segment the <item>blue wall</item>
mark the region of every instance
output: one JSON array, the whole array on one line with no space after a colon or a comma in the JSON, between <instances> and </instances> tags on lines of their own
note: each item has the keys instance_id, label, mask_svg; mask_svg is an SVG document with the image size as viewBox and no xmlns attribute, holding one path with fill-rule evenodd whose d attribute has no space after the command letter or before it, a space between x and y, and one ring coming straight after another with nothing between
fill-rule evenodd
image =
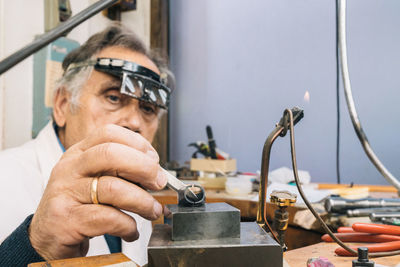
<instances>
[{"instance_id":1,"label":"blue wall","mask_svg":"<svg viewBox=\"0 0 400 267\"><path fill-rule=\"evenodd\" d=\"M206 140L205 126L209 124L213 127L214 135L218 146L229 153L238 160L238 169L242 171L259 171L263 143L286 107L301 106L305 111L305 117L296 127L296 144L299 168L310 171L314 182L336 182L335 162L336 124L335 2L331 0L265 0L204 0L200 1L172 0L171 5L170 41L172 68L176 76L177 86L172 98L171 113L171 159L183 162L189 159L194 149L186 147L191 141ZM356 106L365 131L373 148L380 159L395 176L400 178L399 158L400 144L399 137L400 119L397 105L400 99L400 0L351 0L348 4L348 49L350 74ZM342 181L346 183L387 184L365 155L351 125L341 88L341 167ZM289 135L274 144L271 160L271 169L291 165ZM303 97L307 89L310 94L310 103L305 102Z\"/></svg>"}]
</instances>

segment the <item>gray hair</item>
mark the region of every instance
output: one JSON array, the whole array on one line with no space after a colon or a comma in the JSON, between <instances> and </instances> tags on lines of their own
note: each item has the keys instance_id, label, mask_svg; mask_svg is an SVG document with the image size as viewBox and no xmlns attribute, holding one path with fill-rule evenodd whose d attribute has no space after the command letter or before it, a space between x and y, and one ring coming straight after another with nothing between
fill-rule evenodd
<instances>
[{"instance_id":1,"label":"gray hair","mask_svg":"<svg viewBox=\"0 0 400 267\"><path fill-rule=\"evenodd\" d=\"M174 77L167 66L167 59L161 58L158 54L150 52L147 48L137 36L136 34L118 22L114 22L104 30L90 37L83 45L69 53L65 58L62 65L64 72L55 89L55 93L63 88L65 90L72 96L70 102L72 111L79 107L79 98L81 89L90 76L94 66L85 66L67 70L71 63L79 63L87 61L91 59L95 59L96 55L102 50L108 47L117 46L123 47L142 54L146 56L153 61L162 73L166 73L168 76L168 86L173 88L174 82ZM164 112L159 112L159 116Z\"/></svg>"}]
</instances>

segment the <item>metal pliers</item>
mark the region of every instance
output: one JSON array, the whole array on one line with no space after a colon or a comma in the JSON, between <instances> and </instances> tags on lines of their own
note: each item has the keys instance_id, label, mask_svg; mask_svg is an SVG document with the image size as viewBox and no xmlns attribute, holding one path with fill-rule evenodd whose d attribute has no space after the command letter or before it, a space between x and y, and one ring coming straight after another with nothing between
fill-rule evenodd
<instances>
[{"instance_id":1,"label":"metal pliers","mask_svg":"<svg viewBox=\"0 0 400 267\"><path fill-rule=\"evenodd\" d=\"M391 251L400 250L400 226L366 223L354 223L351 228L347 227L343 227L338 229L338 233L334 235L344 242L350 242L371 243L373 244L364 245L361 247L367 247L369 252L384 252ZM341 247L340 247L335 250L336 254L340 256L354 256L349 252ZM326 234L322 236L322 240L326 242L333 242L329 235ZM352 249L357 250L357 247L351 247Z\"/></svg>"}]
</instances>

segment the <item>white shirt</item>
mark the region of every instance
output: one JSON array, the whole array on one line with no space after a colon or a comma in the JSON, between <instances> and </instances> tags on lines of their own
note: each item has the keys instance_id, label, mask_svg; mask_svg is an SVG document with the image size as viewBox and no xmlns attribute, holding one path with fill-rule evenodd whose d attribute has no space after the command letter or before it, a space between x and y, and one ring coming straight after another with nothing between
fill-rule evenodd
<instances>
[{"instance_id":1,"label":"white shirt","mask_svg":"<svg viewBox=\"0 0 400 267\"><path fill-rule=\"evenodd\" d=\"M0 243L18 227L23 222L26 217L35 212L47 184L51 171L62 155L63 153L51 121L41 130L36 139L30 141L18 147L5 150L0 152ZM129 243L122 240L122 252L139 265L143 265L147 263L147 247L150 237L152 229L151 222L136 214L128 213L136 220L138 229L140 236L138 240ZM91 238L88 256L107 254L111 253L103 236Z\"/></svg>"}]
</instances>

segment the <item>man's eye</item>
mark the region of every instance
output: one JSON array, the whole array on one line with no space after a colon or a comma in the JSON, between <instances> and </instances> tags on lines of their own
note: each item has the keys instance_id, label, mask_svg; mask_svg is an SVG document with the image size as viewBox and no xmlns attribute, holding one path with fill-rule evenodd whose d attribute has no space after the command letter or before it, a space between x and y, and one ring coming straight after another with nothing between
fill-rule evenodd
<instances>
[{"instance_id":1,"label":"man's eye","mask_svg":"<svg viewBox=\"0 0 400 267\"><path fill-rule=\"evenodd\" d=\"M121 102L121 97L115 94L109 94L107 95L106 96L107 100L111 103L113 104L117 104Z\"/></svg>"},{"instance_id":2,"label":"man's eye","mask_svg":"<svg viewBox=\"0 0 400 267\"><path fill-rule=\"evenodd\" d=\"M145 103L141 103L141 104L140 108L147 114L156 114L157 110L155 106L153 104Z\"/></svg>"}]
</instances>

